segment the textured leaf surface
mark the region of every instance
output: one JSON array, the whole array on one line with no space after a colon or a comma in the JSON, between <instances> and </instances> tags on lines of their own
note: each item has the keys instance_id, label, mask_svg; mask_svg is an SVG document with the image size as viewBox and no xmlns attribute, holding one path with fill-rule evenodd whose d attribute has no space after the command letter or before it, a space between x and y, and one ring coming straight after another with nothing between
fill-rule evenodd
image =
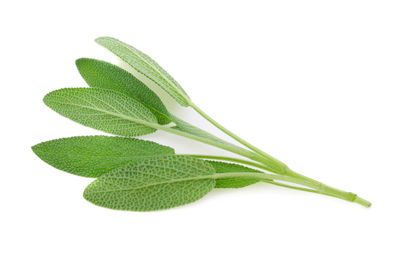
<instances>
[{"instance_id":1,"label":"textured leaf surface","mask_svg":"<svg viewBox=\"0 0 400 255\"><path fill-rule=\"evenodd\" d=\"M153 142L140 140L131 138L116 137L98 136L81 136L77 137L65 138L48 141L38 144L32 147L36 155L44 161L56 168L76 175L88 177L98 177L110 171L135 160L140 160L144 157L174 154L174 149Z\"/></svg>"},{"instance_id":2,"label":"textured leaf surface","mask_svg":"<svg viewBox=\"0 0 400 255\"><path fill-rule=\"evenodd\" d=\"M215 187L218 188L240 188L256 183L260 181L259 179L245 178L241 177L239 178L226 178L216 179L216 183ZM262 171L260 171L246 167L241 165L222 162L216 161L206 161L209 163L213 166L216 172L216 173L220 173L243 172L251 172L262 173Z\"/></svg>"},{"instance_id":3,"label":"textured leaf surface","mask_svg":"<svg viewBox=\"0 0 400 255\"><path fill-rule=\"evenodd\" d=\"M72 88L68 89L62 89L51 92L45 96L44 100L45 104L58 113L86 126L107 132L113 134L124 136L137 136L151 133L157 130L138 123L136 122L141 120L152 123L157 123L156 117L152 114L150 110L134 99L119 92L111 90L96 88Z\"/></svg>"},{"instance_id":4,"label":"textured leaf surface","mask_svg":"<svg viewBox=\"0 0 400 255\"><path fill-rule=\"evenodd\" d=\"M112 64L102 61L94 59L81 58L76 61L76 64L80 73L90 87L95 87L116 90L133 98L149 108L152 113L156 116L159 124L168 124L170 121L168 111L158 96L143 83L128 72L121 68Z\"/></svg>"},{"instance_id":5,"label":"textured leaf surface","mask_svg":"<svg viewBox=\"0 0 400 255\"><path fill-rule=\"evenodd\" d=\"M154 82L164 90L180 104L183 106L189 106L189 97L180 85L159 65L152 59L144 53L129 45L114 38L108 37L100 37L95 41L112 52L132 67L138 72L142 74Z\"/></svg>"},{"instance_id":6,"label":"textured leaf surface","mask_svg":"<svg viewBox=\"0 0 400 255\"><path fill-rule=\"evenodd\" d=\"M140 211L150 211L170 208L196 201L213 189L215 185L215 181L212 177L215 172L214 168L206 162L201 160L183 156L164 156L144 160L127 165L103 175L88 186L84 192L84 197L89 201L97 205L113 209Z\"/></svg>"}]
</instances>

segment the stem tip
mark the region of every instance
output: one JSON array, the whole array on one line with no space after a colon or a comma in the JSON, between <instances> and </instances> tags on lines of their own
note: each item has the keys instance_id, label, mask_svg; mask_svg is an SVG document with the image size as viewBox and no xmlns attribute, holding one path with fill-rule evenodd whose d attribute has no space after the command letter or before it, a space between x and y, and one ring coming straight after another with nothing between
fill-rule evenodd
<instances>
[{"instance_id":1,"label":"stem tip","mask_svg":"<svg viewBox=\"0 0 400 255\"><path fill-rule=\"evenodd\" d=\"M369 207L371 206L371 203L368 201L357 196L356 196L355 200L353 202L357 203L363 206L368 208Z\"/></svg>"}]
</instances>

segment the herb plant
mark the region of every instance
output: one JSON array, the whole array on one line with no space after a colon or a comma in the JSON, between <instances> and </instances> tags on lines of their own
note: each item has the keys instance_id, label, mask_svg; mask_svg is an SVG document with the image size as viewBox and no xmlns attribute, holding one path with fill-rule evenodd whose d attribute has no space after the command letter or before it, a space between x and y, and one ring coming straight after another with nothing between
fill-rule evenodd
<instances>
[{"instance_id":1,"label":"herb plant","mask_svg":"<svg viewBox=\"0 0 400 255\"><path fill-rule=\"evenodd\" d=\"M118 136L88 136L57 139L41 143L32 147L34 153L44 161L56 168L79 176L97 178L84 190L84 198L97 205L114 209L140 211L147 211L165 209L189 203L198 200L214 188L241 188L257 182L262 182L294 189L326 195L357 203L369 207L371 203L354 194L336 189L291 170L283 163L262 151L231 132L215 121L192 102L188 95L178 83L150 57L135 48L116 39L102 36L95 41L108 49L132 67L140 74L147 78L143 82L118 66L99 60L83 58L75 61L79 71L90 88L67 88L54 91L44 97L45 104L58 113L79 123ZM173 148L138 139L132 137L153 133L160 130L208 144L244 157L249 160L210 155L176 155ZM232 144L186 122L170 113L158 96L144 84L152 82L161 88L183 107L191 107L213 125L240 143L243 147Z\"/></svg>"}]
</instances>

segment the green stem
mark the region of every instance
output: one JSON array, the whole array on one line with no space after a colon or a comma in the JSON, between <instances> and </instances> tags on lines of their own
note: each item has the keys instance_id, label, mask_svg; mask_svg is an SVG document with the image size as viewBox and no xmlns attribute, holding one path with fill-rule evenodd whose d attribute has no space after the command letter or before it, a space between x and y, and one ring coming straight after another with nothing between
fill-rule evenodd
<instances>
[{"instance_id":1,"label":"green stem","mask_svg":"<svg viewBox=\"0 0 400 255\"><path fill-rule=\"evenodd\" d=\"M355 200L353 202L357 203L364 206L365 207L369 207L371 206L371 202L368 201L357 196Z\"/></svg>"},{"instance_id":2,"label":"green stem","mask_svg":"<svg viewBox=\"0 0 400 255\"><path fill-rule=\"evenodd\" d=\"M344 200L349 200L354 199L355 194L348 192L342 191L328 186L322 183L312 179L289 170L288 173L291 176L297 179L307 180L309 182L305 186L311 187L315 189L311 189L293 186L266 180L263 181L271 184L299 190L321 194L338 198L346 197L348 198ZM261 169L268 170L265 166L257 163L245 160L235 158L219 156L201 155L190 155L188 156L204 159L214 159L218 160L234 162L256 167ZM371 206L369 202L356 196L355 200L358 200L360 204L364 203L363 205L368 207Z\"/></svg>"},{"instance_id":3,"label":"green stem","mask_svg":"<svg viewBox=\"0 0 400 255\"><path fill-rule=\"evenodd\" d=\"M203 117L211 123L216 127L229 136L246 147L263 157L269 164L278 165L281 170L282 171L286 170L287 166L282 162L266 153L249 143L235 134L224 127L208 115L192 102L190 102L190 106Z\"/></svg>"},{"instance_id":4,"label":"green stem","mask_svg":"<svg viewBox=\"0 0 400 255\"><path fill-rule=\"evenodd\" d=\"M218 173L214 174L214 179L227 178L245 178L258 179L272 184L305 191L317 193L325 195L331 196L351 202L357 203L366 207L370 207L371 203L361 198L354 194L349 192L345 192L334 189L335 191L333 194L331 190L328 191L324 190L312 190L299 187L296 187L284 184L273 182L275 183L271 183L271 180L277 180L282 181L289 182L309 187L315 186L307 180L299 179L293 177L270 174L264 173L242 172L231 172L229 173Z\"/></svg>"},{"instance_id":5,"label":"green stem","mask_svg":"<svg viewBox=\"0 0 400 255\"><path fill-rule=\"evenodd\" d=\"M340 196L333 194L317 190L306 188L299 187L285 184L280 183L278 182L265 180L262 182L265 182L273 185L280 186L292 189L308 192L324 195L333 197L337 198L342 199ZM370 207L371 205L372 204L368 201L357 196L352 202L357 203L365 207ZM345 199L345 200L349 201L350 200Z\"/></svg>"},{"instance_id":6,"label":"green stem","mask_svg":"<svg viewBox=\"0 0 400 255\"><path fill-rule=\"evenodd\" d=\"M263 182L264 182L278 186L279 186L292 189L303 191L310 192L318 194L320 194L333 197L338 198L338 197L332 194L312 189L300 187L289 185L273 181L263 180Z\"/></svg>"},{"instance_id":7,"label":"green stem","mask_svg":"<svg viewBox=\"0 0 400 255\"><path fill-rule=\"evenodd\" d=\"M276 180L289 182L305 186L307 186L311 184L307 181L288 176L284 176L280 175L257 172L229 172L227 173L218 173L214 174L214 178L216 179L225 178L243 178L254 179L270 181L272 180Z\"/></svg>"},{"instance_id":8,"label":"green stem","mask_svg":"<svg viewBox=\"0 0 400 255\"><path fill-rule=\"evenodd\" d=\"M289 169L288 174L288 176L301 179L307 181L313 185L307 186L313 188L322 192L331 194L336 197L350 201L358 203L366 207L370 207L371 203L370 202L359 197L355 194L351 192L342 191L342 190L334 188L325 184L303 175L293 171Z\"/></svg>"},{"instance_id":9,"label":"green stem","mask_svg":"<svg viewBox=\"0 0 400 255\"><path fill-rule=\"evenodd\" d=\"M210 159L226 161L244 164L250 166L256 167L261 169L268 170L265 166L257 163L246 160L245 160L229 157L220 156L206 155L184 154L191 157L193 157L203 159ZM299 189L301 190L310 191L317 193L322 193L319 191L296 187L288 185L277 183L272 183L269 181L265 180L263 181L267 182L281 186ZM310 183L313 183L313 180L311 180ZM296 178L299 179L304 179L302 178Z\"/></svg>"},{"instance_id":10,"label":"green stem","mask_svg":"<svg viewBox=\"0 0 400 255\"><path fill-rule=\"evenodd\" d=\"M347 200L352 200L364 205L364 206L369 207L371 204L367 201L358 197L354 194L349 192L345 192L331 187L322 183L297 173L289 169L285 164L266 153L244 140L227 129L221 125L213 119L198 107L192 102L190 102L189 105L202 116L220 130L240 143L256 153L261 156L265 160L255 160L268 166L278 166L278 172L285 175L308 181L312 186L308 186L325 193L328 193L334 196ZM277 169L273 167L273 171Z\"/></svg>"}]
</instances>

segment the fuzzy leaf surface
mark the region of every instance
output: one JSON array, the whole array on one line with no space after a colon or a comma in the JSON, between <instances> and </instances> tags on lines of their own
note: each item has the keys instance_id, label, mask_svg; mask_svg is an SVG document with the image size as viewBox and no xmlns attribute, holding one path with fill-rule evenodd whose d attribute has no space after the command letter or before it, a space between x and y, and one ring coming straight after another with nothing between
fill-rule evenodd
<instances>
[{"instance_id":1,"label":"fuzzy leaf surface","mask_svg":"<svg viewBox=\"0 0 400 255\"><path fill-rule=\"evenodd\" d=\"M169 94L173 98L180 104L185 107L189 105L189 97L180 85L157 63L151 58L147 55L132 46L118 40L114 38L108 37L101 37L97 39L96 38L96 42L109 50L120 58L132 67L138 72L142 74L155 83Z\"/></svg>"},{"instance_id":2,"label":"fuzzy leaf surface","mask_svg":"<svg viewBox=\"0 0 400 255\"><path fill-rule=\"evenodd\" d=\"M251 185L260 181L259 179L249 178L237 177L239 178L224 178L216 179L216 184L215 188L240 188ZM263 173L260 171L253 169L237 164L227 163L218 161L214 161L208 160L207 162L213 166L217 174L218 173L222 173L243 172Z\"/></svg>"},{"instance_id":3,"label":"fuzzy leaf surface","mask_svg":"<svg viewBox=\"0 0 400 255\"><path fill-rule=\"evenodd\" d=\"M125 70L119 67L109 63L95 59L81 58L76 61L76 64L80 73L90 87L95 87L116 90L133 98L149 108L152 113L156 116L159 124L166 124L170 123L169 114L166 108L158 96L143 83Z\"/></svg>"},{"instance_id":4,"label":"fuzzy leaf surface","mask_svg":"<svg viewBox=\"0 0 400 255\"><path fill-rule=\"evenodd\" d=\"M63 138L44 142L33 146L32 149L37 156L50 165L56 168L78 176L91 177L98 177L112 170L134 161L143 159L143 157L166 155L173 155L175 150L169 147L160 145L154 142L147 141L131 138L100 136L79 136L77 137Z\"/></svg>"},{"instance_id":5,"label":"fuzzy leaf surface","mask_svg":"<svg viewBox=\"0 0 400 255\"><path fill-rule=\"evenodd\" d=\"M98 88L69 88L58 90L51 92L44 97L45 104L52 109L62 115L83 125L107 132L113 134L124 136L138 136L155 132L157 130L139 123L144 122L153 123L157 123L157 119L151 111L135 99L116 91Z\"/></svg>"},{"instance_id":6,"label":"fuzzy leaf surface","mask_svg":"<svg viewBox=\"0 0 400 255\"><path fill-rule=\"evenodd\" d=\"M139 211L149 211L165 209L178 206L196 201L213 189L215 185L215 181L212 177L215 173L214 168L206 162L201 160L184 156L165 156L161 157L156 157L132 163L103 175L88 186L84 192L84 197L89 201L97 205L113 209Z\"/></svg>"}]
</instances>

